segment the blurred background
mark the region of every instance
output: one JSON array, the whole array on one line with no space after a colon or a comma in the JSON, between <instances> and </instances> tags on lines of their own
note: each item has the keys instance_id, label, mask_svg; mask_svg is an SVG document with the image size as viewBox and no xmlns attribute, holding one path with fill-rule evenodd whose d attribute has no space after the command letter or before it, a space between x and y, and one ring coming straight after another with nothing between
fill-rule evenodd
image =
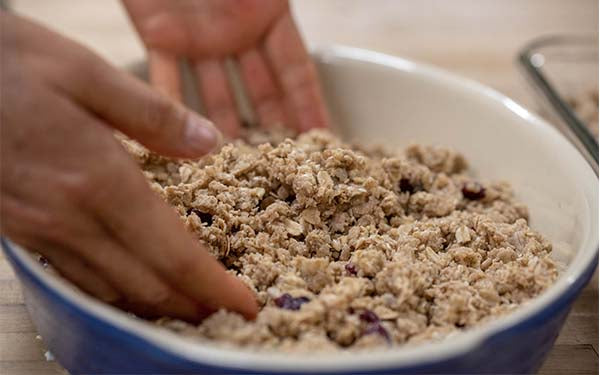
<instances>
[{"instance_id":1,"label":"blurred background","mask_svg":"<svg viewBox=\"0 0 600 375\"><path fill-rule=\"evenodd\" d=\"M301 0L291 2L297 22L309 45L314 46L336 43L371 49L435 65L479 81L493 87L525 105L533 105L533 100L514 63L518 51L531 40L542 35L598 33L598 0L378 0ZM91 47L114 64L122 66L142 58L144 51L118 0L9 0L10 5L21 14L27 15Z\"/></svg>"},{"instance_id":2,"label":"blurred background","mask_svg":"<svg viewBox=\"0 0 600 375\"><path fill-rule=\"evenodd\" d=\"M552 35L598 35L598 0L327 0L300 0L291 2L296 19L307 42L311 47L332 44L342 44L375 50L437 66L488 85L535 111L540 109L539 101L516 64L517 55L527 44L538 37ZM9 5L20 14L28 16L90 47L113 64L124 67L145 57L144 51L118 0L10 0ZM37 335L26 314L19 288L12 272L0 255L0 373L9 373L48 374L62 371L45 362ZM577 302L541 374L598 374L598 280L596 276ZM592 56L595 73L589 76L589 85L597 87L598 51ZM588 72L580 72L586 80Z\"/></svg>"}]
</instances>

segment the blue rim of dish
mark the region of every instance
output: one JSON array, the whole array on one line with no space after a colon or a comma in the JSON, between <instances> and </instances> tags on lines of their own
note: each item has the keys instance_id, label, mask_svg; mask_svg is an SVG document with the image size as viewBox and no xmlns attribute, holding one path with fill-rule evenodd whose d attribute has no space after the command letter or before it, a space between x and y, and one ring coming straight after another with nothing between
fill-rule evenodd
<instances>
[{"instance_id":1,"label":"blue rim of dish","mask_svg":"<svg viewBox=\"0 0 600 375\"><path fill-rule=\"evenodd\" d=\"M587 43L595 41L596 45L598 41L597 37L575 36L547 36L535 40L527 45L519 54L518 59L521 66L538 89L579 140L597 165L599 161L599 147L598 143L587 129L586 125L582 122L570 106L563 99L550 83L544 73L533 64L532 57L536 54L535 50L541 47L554 44L563 44L577 42L582 43Z\"/></svg>"}]
</instances>

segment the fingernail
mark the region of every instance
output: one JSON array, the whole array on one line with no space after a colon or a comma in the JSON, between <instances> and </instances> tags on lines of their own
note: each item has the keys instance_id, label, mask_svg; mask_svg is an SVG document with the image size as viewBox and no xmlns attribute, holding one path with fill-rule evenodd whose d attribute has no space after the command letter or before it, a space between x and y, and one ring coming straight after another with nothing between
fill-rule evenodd
<instances>
[{"instance_id":1,"label":"fingernail","mask_svg":"<svg viewBox=\"0 0 600 375\"><path fill-rule=\"evenodd\" d=\"M206 154L216 149L221 143L222 138L221 134L210 121L190 112L185 126L184 133L185 141L191 151L195 154Z\"/></svg>"}]
</instances>

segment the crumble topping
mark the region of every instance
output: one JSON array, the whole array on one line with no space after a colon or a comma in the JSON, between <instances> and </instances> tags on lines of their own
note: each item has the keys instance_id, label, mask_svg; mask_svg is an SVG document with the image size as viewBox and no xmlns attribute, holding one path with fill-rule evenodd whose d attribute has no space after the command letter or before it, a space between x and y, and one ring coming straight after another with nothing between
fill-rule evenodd
<instances>
[{"instance_id":1,"label":"crumble topping","mask_svg":"<svg viewBox=\"0 0 600 375\"><path fill-rule=\"evenodd\" d=\"M515 201L508 183L478 181L467 175L467 162L460 154L445 148L415 145L400 151L346 144L331 134L321 131L311 131L293 140L267 134L256 136L224 146L219 153L196 161L167 159L154 155L132 141L123 142L138 161L153 188L177 211L188 230L255 293L261 308L256 321L246 321L238 314L222 310L210 316L197 326L166 318L157 322L187 336L240 347L289 351L316 351L385 347L439 339L507 313L539 294L557 278L557 267L550 257L551 244L528 226L527 208Z\"/></svg>"}]
</instances>

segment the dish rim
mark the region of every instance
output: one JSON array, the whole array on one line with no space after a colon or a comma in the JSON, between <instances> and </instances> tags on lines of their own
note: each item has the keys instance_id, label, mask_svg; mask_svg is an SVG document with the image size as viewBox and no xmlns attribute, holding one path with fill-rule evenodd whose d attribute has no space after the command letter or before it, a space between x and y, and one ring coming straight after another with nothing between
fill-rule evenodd
<instances>
[{"instance_id":1,"label":"dish rim","mask_svg":"<svg viewBox=\"0 0 600 375\"><path fill-rule=\"evenodd\" d=\"M442 341L425 343L408 347L360 352L335 352L323 355L311 353L311 361L306 361L306 354L294 354L270 351L266 352L254 352L236 348L220 347L186 338L142 320L131 318L127 313L102 303L76 290L65 282L49 275L22 247L3 239L2 244L25 271L30 273L35 280L89 317L139 339L159 350L195 363L224 368L234 368L271 371L353 371L408 367L439 362L464 355L500 333L515 329L551 312L551 307L563 306L584 280L590 271L596 267L598 252L598 214L597 195L591 199L586 193L587 200L594 206L590 209L590 228L575 256L556 282L542 294L510 314L471 330L453 335ZM330 59L348 60L375 64L438 80L459 90L474 92L485 97L519 117L549 137L553 137L567 152L576 153L572 158L579 158L577 164L585 175L581 180L594 184L593 189L597 192L597 181L594 173L581 154L552 126L512 100L486 86L427 65L369 50L343 46L331 46L317 51L315 55L326 62Z\"/></svg>"}]
</instances>

